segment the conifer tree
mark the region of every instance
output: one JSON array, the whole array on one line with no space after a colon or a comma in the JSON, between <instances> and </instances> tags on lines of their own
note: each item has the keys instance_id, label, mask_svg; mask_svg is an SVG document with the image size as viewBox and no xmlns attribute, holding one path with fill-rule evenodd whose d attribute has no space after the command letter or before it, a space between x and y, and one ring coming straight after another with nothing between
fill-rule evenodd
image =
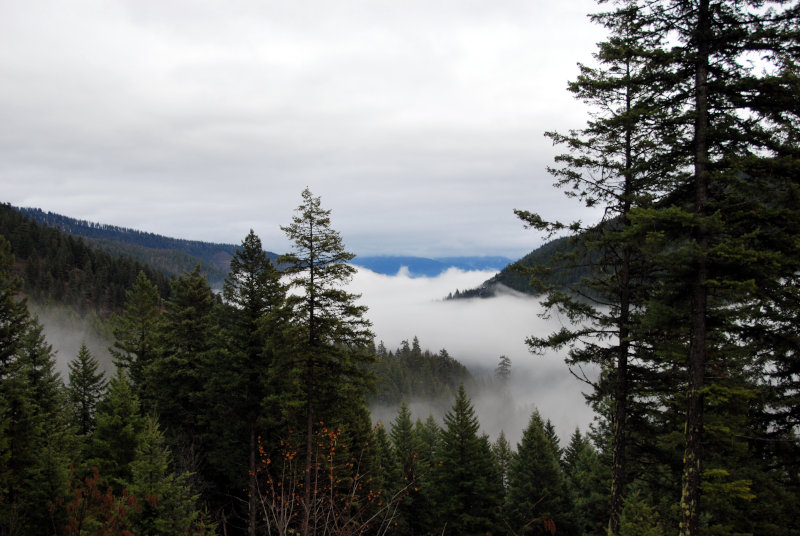
<instances>
[{"instance_id":1,"label":"conifer tree","mask_svg":"<svg viewBox=\"0 0 800 536\"><path fill-rule=\"evenodd\" d=\"M183 275L173 282L171 296L167 303L157 335L157 351L155 357L148 362L144 371L146 378L144 396L147 408L156 410L171 445L192 448L200 446L207 430L206 421L215 417L207 412L206 386L210 373L224 363L221 331L219 321L219 304L198 266L191 272Z\"/></svg>"},{"instance_id":2,"label":"conifer tree","mask_svg":"<svg viewBox=\"0 0 800 536\"><path fill-rule=\"evenodd\" d=\"M430 469L420 462L420 454L424 447L415 429L411 419L411 413L404 399L397 415L391 426L390 437L399 470L400 483L406 490L398 506L398 531L405 534L421 534L424 530L422 523L426 514L423 510L429 505L423 480Z\"/></svg>"},{"instance_id":3,"label":"conifer tree","mask_svg":"<svg viewBox=\"0 0 800 536\"><path fill-rule=\"evenodd\" d=\"M122 313L113 315L111 322L115 340L113 346L109 349L116 366L127 369L130 380L137 393L141 390L144 379L144 371L155 354L156 338L160 318L161 300L158 290L150 281L144 272L140 270L132 288L125 293L125 304Z\"/></svg>"},{"instance_id":4,"label":"conifer tree","mask_svg":"<svg viewBox=\"0 0 800 536\"><path fill-rule=\"evenodd\" d=\"M50 534L61 521L55 503L64 498L68 476L69 458L77 453L75 437L69 422L68 406L63 383L55 367L55 356L51 346L46 342L41 324L33 316L20 338L14 362L4 383L7 407L10 411L8 423L10 451L9 467L11 479L9 491L10 506L22 532L32 534Z\"/></svg>"},{"instance_id":5,"label":"conifer tree","mask_svg":"<svg viewBox=\"0 0 800 536\"><path fill-rule=\"evenodd\" d=\"M514 532L521 535L534 534L546 535L550 532L550 523L554 522L558 532L569 533L573 530L573 522L570 518L571 507L563 475L559 461L554 452L552 440L547 435L545 424L537 410L532 416L513 457L511 464L505 512L508 524Z\"/></svg>"},{"instance_id":6,"label":"conifer tree","mask_svg":"<svg viewBox=\"0 0 800 536\"><path fill-rule=\"evenodd\" d=\"M129 486L133 476L132 465L136 458L136 453L144 423L138 398L133 391L124 369L120 368L109 383L105 395L97 406L96 423L90 446L89 464L97 467L101 476L117 494Z\"/></svg>"},{"instance_id":7,"label":"conifer tree","mask_svg":"<svg viewBox=\"0 0 800 536\"><path fill-rule=\"evenodd\" d=\"M372 338L368 321L363 317L367 307L355 304L358 296L347 292L342 288L350 279L356 268L347 263L355 256L345 251L340 234L330 227L330 210L322 209L320 199L306 189L302 193L302 203L297 209L290 225L281 228L293 244L292 252L279 259L289 280L289 286L300 290L300 294L289 294L287 304L293 312L293 335L295 360L290 374L296 378L305 419L305 448L304 517L301 528L302 536L308 536L312 488L311 476L314 459L314 423L324 422L329 426L336 426L349 416L332 413L335 407L356 410L349 417L352 425L363 427L364 405L362 386L365 381L365 369L360 365L375 358L364 349L371 348ZM348 397L352 402L343 403Z\"/></svg>"},{"instance_id":8,"label":"conifer tree","mask_svg":"<svg viewBox=\"0 0 800 536\"><path fill-rule=\"evenodd\" d=\"M199 494L193 491L187 474L175 474L171 469L171 453L155 416L151 415L144 419L142 430L138 438L134 459L130 465L131 478L130 491L138 500L141 510L133 515L132 523L140 534L165 535L198 535L206 533L202 513L197 508Z\"/></svg>"},{"instance_id":9,"label":"conifer tree","mask_svg":"<svg viewBox=\"0 0 800 536\"><path fill-rule=\"evenodd\" d=\"M104 392L106 383L103 372L98 370L99 366L97 361L83 342L75 359L68 364L69 374L68 394L75 416L74 421L77 425L79 434L84 437L88 437L94 429L96 407Z\"/></svg>"},{"instance_id":10,"label":"conifer tree","mask_svg":"<svg viewBox=\"0 0 800 536\"><path fill-rule=\"evenodd\" d=\"M497 439L492 446L494 454L500 469L502 483L504 491L507 490L509 482L510 468L511 461L513 457L513 451L510 444L506 438L504 431L502 429Z\"/></svg>"},{"instance_id":11,"label":"conifer tree","mask_svg":"<svg viewBox=\"0 0 800 536\"><path fill-rule=\"evenodd\" d=\"M481 535L499 530L500 522L499 514L502 501L502 485L501 476L487 436L479 434L479 424L473 407L467 396L464 387L460 386L453 406L444 418L444 427L441 437L441 446L436 457L437 462L432 476L431 495L436 508L438 526L429 529L436 533L445 530L449 533L468 535Z\"/></svg>"},{"instance_id":12,"label":"conifer tree","mask_svg":"<svg viewBox=\"0 0 800 536\"><path fill-rule=\"evenodd\" d=\"M612 453L613 461L610 524L612 534L617 534L623 494L628 471L626 458L632 378L637 318L647 296L651 267L630 234L631 214L637 208L649 206L667 191L671 175L670 148L653 141L657 136L672 137L672 127L666 116L669 106L662 101L663 82L653 64L658 61L661 36L648 30L646 17L634 1L618 1L615 9L594 15L592 19L610 31L609 39L599 44L595 56L598 67L580 65L581 75L568 86L575 97L592 106L591 117L586 128L566 133L547 132L547 136L569 151L556 157L557 166L548 169L567 196L579 198L588 207L603 206L603 221L589 228L579 222L545 222L537 215L522 211L516 212L528 225L552 233L568 229L574 233L575 252L565 258L557 257L551 270L577 265L589 267L589 275L567 292L559 285L550 285L544 305L564 312L574 325L546 337L531 336L528 341L535 352L547 348L569 347L568 363L578 368L585 362L598 363L605 371L591 398L596 404L605 405L604 397L613 400L610 418L613 425Z\"/></svg>"},{"instance_id":13,"label":"conifer tree","mask_svg":"<svg viewBox=\"0 0 800 536\"><path fill-rule=\"evenodd\" d=\"M578 533L588 536L603 536L607 535L608 515L608 508L610 489L608 482L610 478L610 468L602 463L598 454L588 437L583 436L577 428L564 451L562 462L563 471L572 506L573 506L571 520Z\"/></svg>"},{"instance_id":14,"label":"conifer tree","mask_svg":"<svg viewBox=\"0 0 800 536\"><path fill-rule=\"evenodd\" d=\"M229 352L225 374L211 374L207 388L213 391L208 397L219 402L214 411L215 417L210 423L215 429L214 437L230 436L230 441L214 442L222 448L213 458L221 461L230 459L234 463L218 468L223 472L246 475L249 482L248 495L248 534L254 535L257 515L256 462L258 457L257 435L274 441L278 419L265 422L269 412L265 411L264 401L270 394L280 392L274 377L274 355L282 319L281 315L286 291L280 282L280 274L265 254L260 240L251 229L231 260L229 273L224 282L223 291L225 306L224 318ZM235 454L229 451L235 447Z\"/></svg>"}]
</instances>

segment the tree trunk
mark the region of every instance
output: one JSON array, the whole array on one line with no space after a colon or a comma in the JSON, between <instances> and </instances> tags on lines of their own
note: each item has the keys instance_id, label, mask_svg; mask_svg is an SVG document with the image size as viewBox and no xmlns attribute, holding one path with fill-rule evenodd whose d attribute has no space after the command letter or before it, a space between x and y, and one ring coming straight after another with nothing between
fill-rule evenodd
<instances>
[{"instance_id":1,"label":"tree trunk","mask_svg":"<svg viewBox=\"0 0 800 536\"><path fill-rule=\"evenodd\" d=\"M249 489L248 504L249 508L248 533L249 536L255 536L256 532L256 513L257 509L256 500L257 491L256 484L256 449L255 426L251 420L250 427L250 442L249 465Z\"/></svg>"},{"instance_id":2,"label":"tree trunk","mask_svg":"<svg viewBox=\"0 0 800 536\"><path fill-rule=\"evenodd\" d=\"M699 251L699 257L691 288L692 299L690 344L688 360L688 384L685 432L685 449L682 484L680 536L696 536L699 532L699 509L702 462L703 400L706 348L707 287L708 270L706 257L709 247L709 231L703 219L705 215L705 206L708 200L708 79L710 30L709 0L700 0L697 23L695 98L695 213L698 220L693 236Z\"/></svg>"},{"instance_id":3,"label":"tree trunk","mask_svg":"<svg viewBox=\"0 0 800 536\"><path fill-rule=\"evenodd\" d=\"M623 245L622 264L620 268L620 308L617 326L618 330L618 341L615 392L614 390L614 420L610 508L609 531L612 536L620 535L620 520L623 506L624 492L626 481L626 465L628 394L628 360L630 348L629 330L631 299L630 279L632 251L628 245ZM629 216L632 206L633 178L632 135L633 125L627 123L625 134L625 184L623 194L621 215L624 230L631 226ZM631 114L631 101L630 84L626 88L626 113ZM630 66L628 63L626 73L630 79Z\"/></svg>"},{"instance_id":4,"label":"tree trunk","mask_svg":"<svg viewBox=\"0 0 800 536\"><path fill-rule=\"evenodd\" d=\"M302 536L309 536L312 501L312 478L313 450L313 414L312 387L314 384L313 361L309 360L307 380L308 384L306 407L307 416L306 425L306 452L304 482L304 500L303 521L301 531Z\"/></svg>"}]
</instances>

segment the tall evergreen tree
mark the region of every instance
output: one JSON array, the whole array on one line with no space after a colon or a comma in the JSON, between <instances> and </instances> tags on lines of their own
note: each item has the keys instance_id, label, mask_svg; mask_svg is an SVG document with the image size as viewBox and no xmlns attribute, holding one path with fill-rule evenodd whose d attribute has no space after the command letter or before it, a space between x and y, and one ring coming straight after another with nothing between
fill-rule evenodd
<instances>
[{"instance_id":1,"label":"tall evergreen tree","mask_svg":"<svg viewBox=\"0 0 800 536\"><path fill-rule=\"evenodd\" d=\"M96 407L102 396L106 385L103 372L98 370L99 366L97 361L83 342L75 359L68 364L69 374L68 394L75 416L74 421L77 425L79 434L85 437L89 436L94 428Z\"/></svg>"},{"instance_id":2,"label":"tall evergreen tree","mask_svg":"<svg viewBox=\"0 0 800 536\"><path fill-rule=\"evenodd\" d=\"M205 533L204 521L201 511L196 508L200 493L193 492L187 474L176 474L170 469L171 453L155 416L151 415L145 418L137 444L134 458L130 465L131 480L130 491L139 501L140 511L134 514L133 524L139 533L151 535L199 535Z\"/></svg>"},{"instance_id":3,"label":"tall evergreen tree","mask_svg":"<svg viewBox=\"0 0 800 536\"><path fill-rule=\"evenodd\" d=\"M619 0L612 11L594 17L611 31L609 40L599 46L599 70L585 70L571 89L593 107L596 113L586 130L568 136L550 135L568 147L571 154L557 158L564 166L554 171L561 186L569 186L590 205L600 204L614 217L581 238L588 251L597 250L602 270L589 278L587 297L609 307L596 310L562 292L550 294L549 304L565 309L579 328L532 341L534 347L561 346L581 339L590 343L572 348L572 362L598 360L603 367L595 401L609 395L615 402L608 414L613 426L613 461L610 529L617 534L625 482L630 479L626 453L631 430L643 423L660 426L665 440L678 428L684 429L680 534L699 534L701 488L708 497L705 519L710 526L724 518L722 495L729 494L728 504L747 495L747 486L718 448L704 449L703 444L742 443L742 418L764 371L777 369L780 359L767 366L754 356L769 353L755 332L777 341L781 322L770 322L770 329L758 318L766 310L776 311L782 283L795 280L797 251L793 240L779 244L773 239L796 227L796 211L789 210L793 180L786 171L796 167L798 110L796 74L798 4L791 2L684 0L645 1ZM567 228L565 224L544 222L538 215L518 212L528 225L553 231ZM652 444L657 434L640 434L650 452L668 453L672 447ZM729 476L703 484L703 473ZM610 333L616 344L598 344ZM713 434L705 434L705 421L712 422ZM652 411L654 398L665 412ZM670 467L674 460L660 459Z\"/></svg>"},{"instance_id":4,"label":"tall evergreen tree","mask_svg":"<svg viewBox=\"0 0 800 536\"><path fill-rule=\"evenodd\" d=\"M508 524L514 532L521 535L528 534L549 534L553 522L559 532L571 533L574 528L570 515L570 505L566 486L559 461L554 452L552 440L547 436L545 425L537 410L532 416L513 457L511 465L505 512Z\"/></svg>"},{"instance_id":5,"label":"tall evergreen tree","mask_svg":"<svg viewBox=\"0 0 800 536\"><path fill-rule=\"evenodd\" d=\"M652 269L630 233L632 210L649 206L667 191L672 173L671 148L655 142L656 137L672 137L672 125L666 115L670 109L662 97L664 82L659 80L659 69L652 66L659 61L662 36L649 31L647 18L634 1L618 1L616 9L593 15L593 20L609 30L609 39L599 44L595 56L597 67L580 65L581 75L568 88L576 97L591 106L591 118L586 127L566 134L548 132L547 136L569 151L556 157L557 166L548 169L568 196L579 198L588 207L603 206L605 215L598 225L587 229L582 223L545 222L537 215L522 211L516 213L529 225L552 233L568 228L575 233L576 253L554 261L559 266L587 266L590 274L567 292L559 285L549 286L545 306L565 313L574 325L546 337L531 337L528 342L535 352L550 347L570 347L568 363L578 367L587 362L599 364L605 371L590 398L602 406L607 398L613 400L610 418L613 425L613 459L610 530L617 535L625 483L629 472L626 459L631 390L637 375L632 366L637 346L635 325L648 293Z\"/></svg>"},{"instance_id":6,"label":"tall evergreen tree","mask_svg":"<svg viewBox=\"0 0 800 536\"><path fill-rule=\"evenodd\" d=\"M257 435L272 439L276 437L277 419L265 420L273 413L265 411L264 401L267 396L279 390L274 379L274 353L282 319L281 315L286 292L280 281L280 274L266 255L260 240L251 229L230 261L230 271L224 282L225 324L229 352L225 374L213 374L210 378L211 399L220 401L214 411L216 417L210 424L215 427L215 437L230 436L230 440L219 444L222 448L213 458L220 461L229 459L235 463L233 467L225 465L224 472L248 476L248 534L254 535L256 530L257 498L256 465L258 455Z\"/></svg>"},{"instance_id":7,"label":"tall evergreen tree","mask_svg":"<svg viewBox=\"0 0 800 536\"><path fill-rule=\"evenodd\" d=\"M150 281L144 272L140 271L131 289L126 291L124 309L120 314L113 315L111 320L112 328L115 340L113 346L109 349L116 366L127 369L130 380L137 391L141 390L145 369L154 357L157 333L161 310L161 299L157 288Z\"/></svg>"},{"instance_id":8,"label":"tall evergreen tree","mask_svg":"<svg viewBox=\"0 0 800 536\"><path fill-rule=\"evenodd\" d=\"M76 444L67 410L68 406L63 383L55 367L55 356L51 346L46 342L42 327L36 318L31 318L20 339L15 358L2 386L8 412L9 458L10 485L8 489L9 508L11 512L10 525L20 532L28 534L50 534L61 522L54 502L64 499L70 456L76 454Z\"/></svg>"},{"instance_id":9,"label":"tall evergreen tree","mask_svg":"<svg viewBox=\"0 0 800 536\"><path fill-rule=\"evenodd\" d=\"M166 306L157 336L157 351L155 357L148 362L144 371L146 380L143 398L148 409L155 409L172 445L178 445L182 448L196 448L202 443L203 435L207 432L206 419L214 417L208 413L205 387L209 374L223 363L222 339L219 320L219 304L205 278L197 266L193 271L182 276L173 282L171 296Z\"/></svg>"},{"instance_id":10,"label":"tall evergreen tree","mask_svg":"<svg viewBox=\"0 0 800 536\"><path fill-rule=\"evenodd\" d=\"M411 419L411 413L404 399L391 427L390 436L399 471L400 485L406 489L398 506L397 520L398 526L398 532L411 535L424 533L425 528L423 524L426 512L424 511L429 505L424 486L422 481L429 471L429 467L422 467L419 459L423 446Z\"/></svg>"},{"instance_id":11,"label":"tall evergreen tree","mask_svg":"<svg viewBox=\"0 0 800 536\"><path fill-rule=\"evenodd\" d=\"M473 408L462 385L458 391L453 407L445 416L440 449L436 457L437 464L432 475L432 497L436 508L438 527L429 527L435 533L445 530L449 533L468 535L481 535L497 531L500 526L500 510L503 492L500 471L486 435L479 435L479 424Z\"/></svg>"},{"instance_id":12,"label":"tall evergreen tree","mask_svg":"<svg viewBox=\"0 0 800 536\"><path fill-rule=\"evenodd\" d=\"M293 244L293 251L279 259L289 280L289 285L302 291L287 297L287 302L293 313L293 335L296 345L292 375L298 378L305 415L305 448L304 517L300 533L308 536L312 487L311 477L314 460L314 424L323 421L329 426L337 426L337 415L331 411L337 406L342 409L342 398L349 399L351 408L364 408L362 387L365 376L363 364L374 357L363 350L370 347L372 340L369 323L364 317L367 307L355 304L358 296L347 292L342 288L356 270L348 263L355 256L345 251L340 235L330 227L330 210L322 209L320 199L306 189L302 193L303 202L297 209L291 224L281 228ZM362 420L363 414L350 416ZM335 399L339 402L335 405L330 403Z\"/></svg>"},{"instance_id":13,"label":"tall evergreen tree","mask_svg":"<svg viewBox=\"0 0 800 536\"><path fill-rule=\"evenodd\" d=\"M104 397L97 406L96 423L90 446L90 465L97 467L101 476L111 487L116 495L127 488L132 480L132 465L136 458L136 453L144 423L138 398L133 391L124 369L118 369L116 374L109 383Z\"/></svg>"}]
</instances>

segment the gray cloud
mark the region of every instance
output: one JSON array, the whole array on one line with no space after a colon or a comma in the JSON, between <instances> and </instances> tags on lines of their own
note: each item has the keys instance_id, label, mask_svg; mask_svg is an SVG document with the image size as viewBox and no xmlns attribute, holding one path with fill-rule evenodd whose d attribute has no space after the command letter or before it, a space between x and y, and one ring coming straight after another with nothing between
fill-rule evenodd
<instances>
[{"instance_id":1,"label":"gray cloud","mask_svg":"<svg viewBox=\"0 0 800 536\"><path fill-rule=\"evenodd\" d=\"M580 61L587 61L600 34L584 17L594 2L460 2L310 1L155 2L82 0L73 2L11 0L0 4L0 111L0 150L5 157L0 173L7 201L83 218L191 239L236 242L253 226L272 250L285 246L278 226L287 223L305 185L324 198L351 249L360 253L455 254L524 254L538 241L513 218L512 208L530 208L561 217L580 210L552 189L544 169L554 155L542 131L580 126L585 114L564 89Z\"/></svg>"}]
</instances>

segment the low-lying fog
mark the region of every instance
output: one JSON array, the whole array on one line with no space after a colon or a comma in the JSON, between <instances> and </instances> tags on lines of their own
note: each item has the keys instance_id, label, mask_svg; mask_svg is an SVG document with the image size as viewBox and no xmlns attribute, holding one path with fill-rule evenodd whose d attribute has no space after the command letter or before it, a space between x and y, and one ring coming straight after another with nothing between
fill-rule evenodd
<instances>
[{"instance_id":1,"label":"low-lying fog","mask_svg":"<svg viewBox=\"0 0 800 536\"><path fill-rule=\"evenodd\" d=\"M388 350L396 350L402 341L418 336L421 348L436 352L445 347L450 355L469 367L475 376L493 373L502 354L513 361L509 393L485 393L473 399L483 431L494 437L502 430L513 445L518 441L533 409L538 408L543 418L552 420L564 445L576 427L585 432L594 415L581 394L588 387L570 374L561 355L536 356L530 353L524 341L531 334L544 335L562 326L556 315L547 320L538 317L541 307L537 298L510 291L503 295L491 299L442 300L448 293L476 287L495 273L451 269L436 278L411 278L404 270L393 276L382 275L360 268L350 286L351 291L362 294L361 302L369 307L368 317L372 321L376 342L383 341ZM373 408L373 415L387 423L394 419L394 409ZM416 417L426 418L431 408L423 402L409 404Z\"/></svg>"},{"instance_id":2,"label":"low-lying fog","mask_svg":"<svg viewBox=\"0 0 800 536\"><path fill-rule=\"evenodd\" d=\"M592 412L585 403L581 392L588 388L570 374L561 355L536 356L529 353L524 341L531 334L544 335L560 327L559 318L544 320L538 317L541 308L536 298L511 291L504 295L490 299L442 300L448 293L475 287L496 273L451 269L436 278L411 278L404 270L393 276L382 275L360 268L350 284L350 291L362 294L361 302L369 307L368 316L372 323L377 342L383 341L388 350L395 351L403 341L418 337L422 348L436 353L443 348L452 356L470 368L475 376L492 374L502 354L512 360L512 373L507 392L487 392L471 394L483 431L495 438L502 429L513 445L518 441L533 409L538 408L543 417L552 421L564 444L577 426L585 432L592 419ZM108 375L113 368L107 349L110 344L91 334L95 331L65 311L36 311L44 324L48 342L57 350L57 367L66 382L67 364L77 353L80 344L85 341ZM416 417L424 419L435 409L424 400L409 400L409 405ZM374 418L389 423L396 417L396 408L372 408Z\"/></svg>"}]
</instances>

